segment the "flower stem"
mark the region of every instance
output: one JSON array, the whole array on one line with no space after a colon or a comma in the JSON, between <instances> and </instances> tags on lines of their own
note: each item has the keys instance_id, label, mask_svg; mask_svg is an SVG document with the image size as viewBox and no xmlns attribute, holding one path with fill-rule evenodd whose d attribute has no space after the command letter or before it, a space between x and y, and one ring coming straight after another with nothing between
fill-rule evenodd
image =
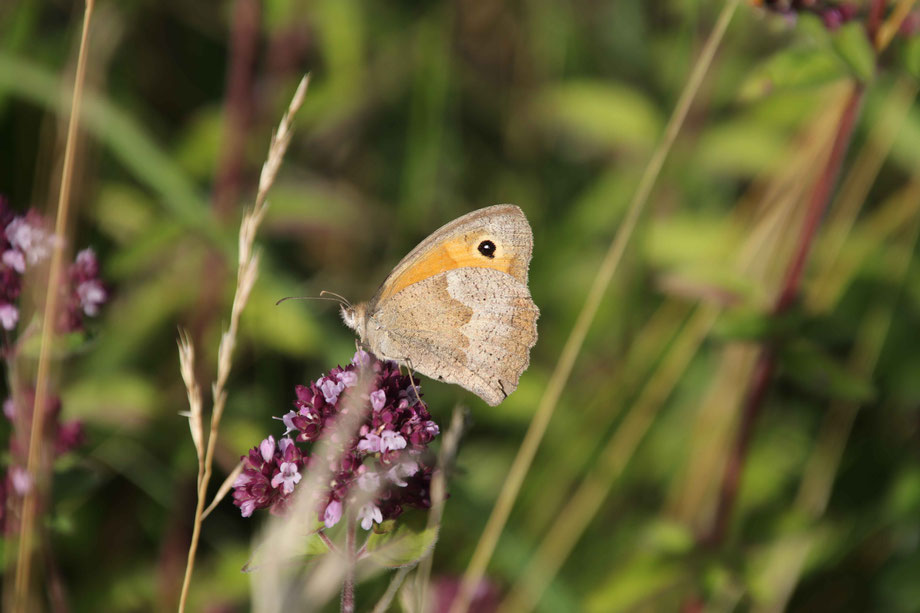
<instances>
[{"instance_id":1,"label":"flower stem","mask_svg":"<svg viewBox=\"0 0 920 613\"><path fill-rule=\"evenodd\" d=\"M773 317L781 315L791 307L799 292L804 268L822 218L831 198L856 121L864 92L864 86L854 82L841 116L829 158L816 183L810 198L805 218L795 251L787 269L780 292L772 309ZM705 544L719 545L724 539L737 495L741 476L756 420L760 412L776 366L777 348L772 342L763 348L752 373L748 391L744 403L736 439L726 463L715 516L711 529L704 539Z\"/></svg>"},{"instance_id":2,"label":"flower stem","mask_svg":"<svg viewBox=\"0 0 920 613\"><path fill-rule=\"evenodd\" d=\"M356 550L355 546L356 540L356 529L357 523L354 511L350 510L347 515L347 525L346 529L344 554L345 558L345 573L342 587L341 600L341 613L354 613L355 609L355 595L354 597L355 583Z\"/></svg>"}]
</instances>

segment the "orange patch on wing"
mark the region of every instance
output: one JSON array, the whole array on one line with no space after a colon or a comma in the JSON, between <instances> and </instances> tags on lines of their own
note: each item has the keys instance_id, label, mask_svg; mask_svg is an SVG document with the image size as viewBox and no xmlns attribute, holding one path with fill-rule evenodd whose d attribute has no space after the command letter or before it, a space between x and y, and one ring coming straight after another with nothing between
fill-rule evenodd
<instances>
[{"instance_id":1,"label":"orange patch on wing","mask_svg":"<svg viewBox=\"0 0 920 613\"><path fill-rule=\"evenodd\" d=\"M422 258L399 275L388 282L381 293L380 300L390 297L408 286L449 270L471 267L476 268L489 268L510 274L516 278L520 278L522 268L526 276L526 269L507 245L501 245L494 258L488 258L477 252L468 238L461 238L447 241L425 254Z\"/></svg>"}]
</instances>

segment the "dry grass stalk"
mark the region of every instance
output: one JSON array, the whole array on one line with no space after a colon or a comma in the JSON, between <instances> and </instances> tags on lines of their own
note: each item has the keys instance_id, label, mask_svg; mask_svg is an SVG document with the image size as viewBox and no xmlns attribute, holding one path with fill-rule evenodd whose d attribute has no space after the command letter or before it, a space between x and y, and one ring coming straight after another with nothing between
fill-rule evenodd
<instances>
[{"instance_id":1,"label":"dry grass stalk","mask_svg":"<svg viewBox=\"0 0 920 613\"><path fill-rule=\"evenodd\" d=\"M228 475L217 491L212 501L204 511L203 514L202 519L206 518L210 514L229 492L238 476L242 473L244 466L243 462L241 460L234 469Z\"/></svg>"},{"instance_id":2,"label":"dry grass stalk","mask_svg":"<svg viewBox=\"0 0 920 613\"><path fill-rule=\"evenodd\" d=\"M239 235L239 250L237 280L228 328L222 335L218 350L217 376L212 386L213 406L210 419L210 430L202 459L203 426L200 405L197 410L193 403L197 393L200 401L200 392L191 370L186 374L186 363L191 364L195 352L189 339L180 337L179 348L182 373L188 391L191 410L188 414L194 442L199 455L198 494L193 531L178 609L181 613L185 610L202 524L205 514L205 502L213 464L220 423L226 403L226 384L232 364L232 359L238 333L239 320L258 275L259 254L253 250L255 236L267 209L266 197L276 177L291 138L291 120L303 102L310 78L306 75L301 81L271 141L266 161L262 168L255 205L243 215ZM226 481L209 507L213 508L230 489Z\"/></svg>"},{"instance_id":3,"label":"dry grass stalk","mask_svg":"<svg viewBox=\"0 0 920 613\"><path fill-rule=\"evenodd\" d=\"M194 370L195 351L191 339L187 333L180 331L180 335L177 343L180 357L180 372L186 387L190 410L180 414L188 417L191 435L195 446L199 465L199 476L203 474L204 458L204 448L203 411L200 387L195 379Z\"/></svg>"},{"instance_id":4,"label":"dry grass stalk","mask_svg":"<svg viewBox=\"0 0 920 613\"><path fill-rule=\"evenodd\" d=\"M814 182L817 168L827 156L833 133L833 113L826 112L828 108L837 108L843 91L836 88L833 96L827 99L820 115L815 115L804 130L790 141L785 157L789 161L788 170L781 172L771 171L755 185L734 209L741 212L734 222L748 237L733 257L737 272L759 287L757 302L765 306L779 282L779 265L785 262L791 247L789 239L800 224L807 187ZM700 530L711 523L717 494L719 469L729 445L737 407L743 396L743 384L748 380L756 355L752 346L746 343L734 343L723 350L719 366L698 405L686 466L670 495L666 513ZM773 266L763 266L767 262L772 262Z\"/></svg>"},{"instance_id":5,"label":"dry grass stalk","mask_svg":"<svg viewBox=\"0 0 920 613\"><path fill-rule=\"evenodd\" d=\"M900 0L897 4L888 19L879 28L874 40L876 50L880 53L890 44L903 22L910 13L916 0Z\"/></svg>"},{"instance_id":6,"label":"dry grass stalk","mask_svg":"<svg viewBox=\"0 0 920 613\"><path fill-rule=\"evenodd\" d=\"M456 456L463 430L464 421L467 410L462 407L456 407L453 412L449 428L442 441L442 445L438 455L437 468L432 477L430 493L432 503L427 522L427 528L433 528L440 525L445 502L447 498L447 471L453 463ZM432 567L433 549L419 563L415 581L415 589L417 596L417 606L415 610L421 612L429 610L427 599L427 591Z\"/></svg>"},{"instance_id":7,"label":"dry grass stalk","mask_svg":"<svg viewBox=\"0 0 920 613\"><path fill-rule=\"evenodd\" d=\"M647 165L623 223L620 227L599 267L591 288L570 335L565 345L529 428L463 578L460 590L450 609L450 613L462 613L468 610L474 591L480 582L506 523L521 486L571 373L593 320L646 204L666 158L681 128L737 6L739 0L728 0L725 5L696 63L665 130L663 137Z\"/></svg>"},{"instance_id":8,"label":"dry grass stalk","mask_svg":"<svg viewBox=\"0 0 920 613\"><path fill-rule=\"evenodd\" d=\"M841 400L831 402L811 453L803 472L794 506L802 515L817 523L824 517L845 448L861 403ZM777 542L767 554L767 561L761 574L761 582L769 586L768 597L753 610L773 613L785 611L806 567L806 563L819 539L812 534L804 531ZM877 364L888 335L898 299L874 304L863 318L847 368L858 377L869 378L875 374ZM910 254L914 252L920 228L920 219L915 218L902 239L890 247L894 259L890 279L900 285L902 293L910 266ZM913 203L920 195L920 184L914 182L908 190Z\"/></svg>"},{"instance_id":9,"label":"dry grass stalk","mask_svg":"<svg viewBox=\"0 0 920 613\"><path fill-rule=\"evenodd\" d=\"M58 240L53 247L42 319L41 341L28 453L27 472L32 476L34 485L26 494L23 502L15 578L13 611L29 612L34 529L37 511L38 498L45 489L41 472L43 428L49 393L52 350L60 294L59 289L64 269L64 241ZM55 224L55 235L59 239L64 236L67 228L70 208L70 196L75 158L76 140L79 124L88 49L89 30L94 6L94 0L87 0L85 8L62 171L62 175Z\"/></svg>"}]
</instances>

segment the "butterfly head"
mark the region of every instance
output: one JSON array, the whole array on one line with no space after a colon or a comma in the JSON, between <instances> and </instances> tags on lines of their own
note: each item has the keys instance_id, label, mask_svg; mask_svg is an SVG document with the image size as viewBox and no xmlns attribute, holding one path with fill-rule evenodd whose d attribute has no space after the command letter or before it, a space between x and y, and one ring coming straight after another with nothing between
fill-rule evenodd
<instances>
[{"instance_id":1,"label":"butterfly head","mask_svg":"<svg viewBox=\"0 0 920 613\"><path fill-rule=\"evenodd\" d=\"M342 304L340 308L341 315L345 325L354 330L358 333L360 339L364 341L365 331L366 315L367 303L360 303L356 305Z\"/></svg>"}]
</instances>

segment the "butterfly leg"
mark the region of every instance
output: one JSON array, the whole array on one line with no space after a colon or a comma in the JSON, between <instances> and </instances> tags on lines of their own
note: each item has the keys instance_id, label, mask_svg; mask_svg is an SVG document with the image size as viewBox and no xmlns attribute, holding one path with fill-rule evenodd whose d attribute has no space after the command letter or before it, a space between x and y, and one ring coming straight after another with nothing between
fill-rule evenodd
<instances>
[{"instance_id":1,"label":"butterfly leg","mask_svg":"<svg viewBox=\"0 0 920 613\"><path fill-rule=\"evenodd\" d=\"M416 403L420 398L420 394L414 380L413 374L414 368L410 358L406 358L402 361L405 361L408 375L410 379L410 383L415 394Z\"/></svg>"}]
</instances>

